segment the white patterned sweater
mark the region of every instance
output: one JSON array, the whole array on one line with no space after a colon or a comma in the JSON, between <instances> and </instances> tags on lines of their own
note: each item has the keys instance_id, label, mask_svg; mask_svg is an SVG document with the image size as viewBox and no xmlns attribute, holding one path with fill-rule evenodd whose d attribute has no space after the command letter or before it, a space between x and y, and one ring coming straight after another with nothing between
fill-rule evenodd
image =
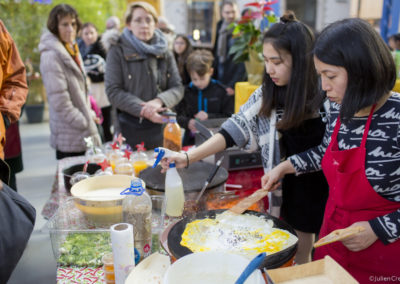
<instances>
[{"instance_id":1,"label":"white patterned sweater","mask_svg":"<svg viewBox=\"0 0 400 284\"><path fill-rule=\"evenodd\" d=\"M381 108L376 111L373 115L366 143L366 162L365 166L367 179L375 191L381 196L391 201L399 202L399 209L388 214L368 221L380 240L386 244L396 241L400 238L400 93L393 93L387 101ZM322 143L320 145L302 153L289 157L290 161L295 168L298 175L299 174L321 169L321 161L326 149L330 142L333 131L340 108L337 104L331 102L331 110L327 116L328 120L327 127ZM361 141L365 125L368 117L355 117L347 124L342 123L338 136L338 146L340 150L355 148L360 146Z\"/></svg>"},{"instance_id":2,"label":"white patterned sweater","mask_svg":"<svg viewBox=\"0 0 400 284\"><path fill-rule=\"evenodd\" d=\"M255 90L245 104L241 106L240 111L232 116L222 124L221 128L228 132L237 146L247 151L252 152L260 149L261 153L264 172L268 171L269 165L276 166L280 161L280 156L278 136L274 127L271 127L271 122L270 118L258 116L262 103L262 86ZM282 194L280 188L273 192L270 202L270 207L273 207L271 212L278 212L282 202ZM272 138L274 142L272 160L270 160L270 155L271 128L273 129ZM275 213L274 215L279 215L279 213Z\"/></svg>"}]
</instances>

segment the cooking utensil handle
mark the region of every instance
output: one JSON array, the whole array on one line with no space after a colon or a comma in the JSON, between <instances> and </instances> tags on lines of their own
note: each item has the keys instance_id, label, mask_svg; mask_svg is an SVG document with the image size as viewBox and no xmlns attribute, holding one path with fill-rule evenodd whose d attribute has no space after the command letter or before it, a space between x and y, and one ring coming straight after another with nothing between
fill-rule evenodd
<instances>
[{"instance_id":1,"label":"cooking utensil handle","mask_svg":"<svg viewBox=\"0 0 400 284\"><path fill-rule=\"evenodd\" d=\"M208 184L209 183L212 181L221 165L224 158L224 156L222 156L217 162L215 167L213 171L210 174L207 180Z\"/></svg>"},{"instance_id":2,"label":"cooking utensil handle","mask_svg":"<svg viewBox=\"0 0 400 284\"><path fill-rule=\"evenodd\" d=\"M249 196L245 198L239 202L231 208L228 210L230 211L237 214L241 214L248 208L252 205L260 200L266 196L267 196L269 191L265 189L259 189Z\"/></svg>"},{"instance_id":3,"label":"cooking utensil handle","mask_svg":"<svg viewBox=\"0 0 400 284\"><path fill-rule=\"evenodd\" d=\"M196 204L199 201L205 190L210 182L212 181L220 167L223 159L224 159L224 156L223 156L217 161L216 165L213 170L210 174L205 183L199 194L196 199Z\"/></svg>"},{"instance_id":4,"label":"cooking utensil handle","mask_svg":"<svg viewBox=\"0 0 400 284\"><path fill-rule=\"evenodd\" d=\"M244 270L236 281L235 284L243 284L246 280L253 272L253 271L257 269L264 260L266 256L266 253L264 252L262 253L261 253L251 260L247 267Z\"/></svg>"}]
</instances>

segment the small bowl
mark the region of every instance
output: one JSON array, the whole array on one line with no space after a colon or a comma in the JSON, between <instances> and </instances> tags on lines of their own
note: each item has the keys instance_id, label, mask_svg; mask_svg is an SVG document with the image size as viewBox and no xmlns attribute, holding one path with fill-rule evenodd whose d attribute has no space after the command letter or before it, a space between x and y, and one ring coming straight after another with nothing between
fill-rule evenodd
<instances>
[{"instance_id":1,"label":"small bowl","mask_svg":"<svg viewBox=\"0 0 400 284\"><path fill-rule=\"evenodd\" d=\"M67 192L70 192L72 185L70 184L70 180L73 174L76 172L82 171L85 164L77 164L63 170L64 183L65 189L66 187ZM97 170L101 169L101 166L98 165L93 163L89 163L87 168L87 172L91 175L93 175Z\"/></svg>"},{"instance_id":2,"label":"small bowl","mask_svg":"<svg viewBox=\"0 0 400 284\"><path fill-rule=\"evenodd\" d=\"M71 191L71 195L76 198L74 199L76 207L84 213L88 220L92 222L97 227L106 227L116 223L122 222L122 201L126 195L119 195L123 190L130 187L132 177L125 175L113 175L111 176L96 176L80 181L72 186Z\"/></svg>"}]
</instances>

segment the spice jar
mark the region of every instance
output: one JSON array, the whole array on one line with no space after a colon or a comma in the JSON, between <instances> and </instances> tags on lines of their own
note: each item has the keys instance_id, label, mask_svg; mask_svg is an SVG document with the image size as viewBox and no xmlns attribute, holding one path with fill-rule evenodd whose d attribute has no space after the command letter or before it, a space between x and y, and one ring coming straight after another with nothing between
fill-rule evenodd
<instances>
[{"instance_id":1,"label":"spice jar","mask_svg":"<svg viewBox=\"0 0 400 284\"><path fill-rule=\"evenodd\" d=\"M115 277L114 268L113 257L112 252L111 252L104 255L103 255L102 259L103 265L104 277L105 283L110 284L114 284L115 282Z\"/></svg>"}]
</instances>

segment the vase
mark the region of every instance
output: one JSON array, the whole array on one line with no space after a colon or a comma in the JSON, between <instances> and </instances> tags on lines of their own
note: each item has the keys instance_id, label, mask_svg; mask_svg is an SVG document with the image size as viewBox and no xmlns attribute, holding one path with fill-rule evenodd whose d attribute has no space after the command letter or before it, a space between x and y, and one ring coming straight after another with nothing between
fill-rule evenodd
<instances>
[{"instance_id":1,"label":"vase","mask_svg":"<svg viewBox=\"0 0 400 284\"><path fill-rule=\"evenodd\" d=\"M256 51L251 49L249 52L249 60L244 62L247 74L248 82L253 85L261 85L264 72L264 63L259 57L257 52Z\"/></svg>"},{"instance_id":2,"label":"vase","mask_svg":"<svg viewBox=\"0 0 400 284\"><path fill-rule=\"evenodd\" d=\"M42 104L29 105L25 105L24 109L27 117L28 123L39 123L43 121L44 107L44 103L40 103Z\"/></svg>"}]
</instances>

